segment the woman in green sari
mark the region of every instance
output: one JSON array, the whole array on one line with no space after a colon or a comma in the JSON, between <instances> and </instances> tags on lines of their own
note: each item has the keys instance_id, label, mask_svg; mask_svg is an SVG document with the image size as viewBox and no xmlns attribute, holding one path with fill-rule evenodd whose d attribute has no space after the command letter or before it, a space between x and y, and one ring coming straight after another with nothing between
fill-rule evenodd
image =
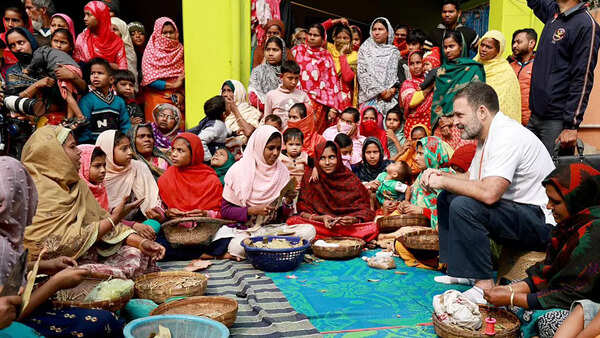
<instances>
[{"instance_id":1,"label":"woman in green sari","mask_svg":"<svg viewBox=\"0 0 600 338\"><path fill-rule=\"evenodd\" d=\"M468 84L473 81L478 81L485 82L485 73L483 65L467 57L468 49L464 48L464 42L461 34L454 31L450 31L446 33L443 42L443 65L437 70L431 115L431 125L434 130L440 117L453 115L453 100L456 94Z\"/></svg>"}]
</instances>

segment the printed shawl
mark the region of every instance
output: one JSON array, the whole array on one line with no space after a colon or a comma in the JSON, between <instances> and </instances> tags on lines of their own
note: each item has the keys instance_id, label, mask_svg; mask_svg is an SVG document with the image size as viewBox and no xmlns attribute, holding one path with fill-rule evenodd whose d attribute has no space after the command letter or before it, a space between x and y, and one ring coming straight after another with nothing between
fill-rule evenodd
<instances>
[{"instance_id":1,"label":"printed shawl","mask_svg":"<svg viewBox=\"0 0 600 338\"><path fill-rule=\"evenodd\" d=\"M429 93L421 103L416 107L411 108L410 103L415 93L421 90L420 85L425 81L424 74L418 75L411 73L411 79L405 80L400 89L400 98L401 104L404 109L405 120L406 120L404 127L405 135L409 137L411 129L418 124L426 125L427 129L431 129L430 123L431 119L431 110L433 99L433 92Z\"/></svg>"},{"instance_id":2,"label":"printed shawl","mask_svg":"<svg viewBox=\"0 0 600 338\"><path fill-rule=\"evenodd\" d=\"M546 258L527 270L528 275L537 290L536 296L543 309L556 308L569 309L571 303L576 300L583 299L589 299L595 302L600 302L600 294L598 290L600 283L600 276L598 269L600 254L596 247L600 237L600 172L589 166L579 163L576 163L554 169L542 184L547 185L552 184L562 196L569 212L570 217L553 227L551 234L551 240L546 252Z\"/></svg>"},{"instance_id":3,"label":"printed shawl","mask_svg":"<svg viewBox=\"0 0 600 338\"><path fill-rule=\"evenodd\" d=\"M82 144L77 146L81 152L79 174L80 178L84 180L92 193L102 208L108 211L109 206L108 199L107 191L105 186L103 182L99 184L95 184L91 183L89 177L92 158L92 154L94 150L98 146L86 144Z\"/></svg>"},{"instance_id":4,"label":"printed shawl","mask_svg":"<svg viewBox=\"0 0 600 338\"><path fill-rule=\"evenodd\" d=\"M156 106L153 110L153 116L154 120L151 124L156 146L157 147L164 151L170 150L172 143L178 132L182 116L180 110L172 104L164 103ZM165 110L170 110L175 113L176 117L175 123L173 128L169 131L167 133L163 133L159 128L156 122L158 119L158 114Z\"/></svg>"},{"instance_id":5,"label":"printed shawl","mask_svg":"<svg viewBox=\"0 0 600 338\"><path fill-rule=\"evenodd\" d=\"M181 138L185 140L189 143L191 150L191 163L184 167L171 166L158 180L158 185L161 198L169 208L175 208L185 212L196 210L212 210L217 211L221 209L223 188L215 171L209 166L204 164L204 152L202 142L197 135L189 133L181 133L175 139Z\"/></svg>"},{"instance_id":6,"label":"printed shawl","mask_svg":"<svg viewBox=\"0 0 600 338\"><path fill-rule=\"evenodd\" d=\"M177 40L170 39L162 35L163 26L167 23L172 24L178 36L178 31L177 27L172 19L165 17L161 17L155 21L153 32L149 39L143 54L141 69L143 78L141 85L145 86L157 80L168 80L175 79L184 74L184 49L182 44Z\"/></svg>"},{"instance_id":7,"label":"printed shawl","mask_svg":"<svg viewBox=\"0 0 600 338\"><path fill-rule=\"evenodd\" d=\"M297 205L298 211L322 215L328 215L336 217L347 216L357 217L361 222L372 221L375 215L370 206L370 195L359 179L345 166L343 165L340 151L336 144L330 140L316 145L314 158L319 177L319 182L308 182L311 175L312 168L306 168ZM318 163L321 156L327 147L332 147L336 148L337 165L334 171L329 174L325 173Z\"/></svg>"}]
</instances>

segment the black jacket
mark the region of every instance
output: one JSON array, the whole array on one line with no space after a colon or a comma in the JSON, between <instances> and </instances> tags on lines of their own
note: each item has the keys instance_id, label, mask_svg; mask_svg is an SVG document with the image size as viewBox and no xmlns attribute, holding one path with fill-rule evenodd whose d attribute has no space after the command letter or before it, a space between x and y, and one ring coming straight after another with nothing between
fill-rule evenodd
<instances>
[{"instance_id":1,"label":"black jacket","mask_svg":"<svg viewBox=\"0 0 600 338\"><path fill-rule=\"evenodd\" d=\"M545 25L539 40L538 47L532 73L530 100L530 108L533 114L543 119L563 120L563 129L576 129L582 121L594 80L594 69L596 65L600 40L600 28L588 11L583 2L561 14L557 4L554 0L527 0L528 5Z\"/></svg>"}]
</instances>

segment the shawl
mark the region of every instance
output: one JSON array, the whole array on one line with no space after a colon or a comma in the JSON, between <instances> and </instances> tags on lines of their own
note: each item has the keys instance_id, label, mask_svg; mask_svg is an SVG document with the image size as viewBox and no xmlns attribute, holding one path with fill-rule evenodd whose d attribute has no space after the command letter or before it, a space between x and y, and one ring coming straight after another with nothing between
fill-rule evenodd
<instances>
[{"instance_id":1,"label":"shawl","mask_svg":"<svg viewBox=\"0 0 600 338\"><path fill-rule=\"evenodd\" d=\"M317 118L312 109L312 104L308 109L307 116L299 121L288 121L288 129L292 128L296 128L300 130L303 134L304 138L303 142L302 151L307 153L308 155L312 157L314 153L316 145L321 143L325 141L325 139L322 135L318 133L317 126L318 123Z\"/></svg>"},{"instance_id":2,"label":"shawl","mask_svg":"<svg viewBox=\"0 0 600 338\"><path fill-rule=\"evenodd\" d=\"M287 185L290 180L289 172L286 166L278 159L273 165L269 165L265 162L263 153L269 138L275 133L280 133L277 129L269 125L263 125L256 129L249 139L248 143L243 153L243 157L231 167L225 176L225 184L223 192L223 199L235 205L242 207L249 207L268 204L278 198L282 189Z\"/></svg>"},{"instance_id":3,"label":"shawl","mask_svg":"<svg viewBox=\"0 0 600 338\"><path fill-rule=\"evenodd\" d=\"M109 209L112 209L121 203L124 197L129 197L133 194L136 199L144 199L140 207L141 212L145 215L147 211L153 208L162 206L160 201L158 187L149 169L143 162L132 159L127 167L117 165L113 160L114 148L115 130L108 130L101 133L98 137L96 143L106 154L106 174L105 183L109 200Z\"/></svg>"},{"instance_id":4,"label":"shawl","mask_svg":"<svg viewBox=\"0 0 600 338\"><path fill-rule=\"evenodd\" d=\"M435 136L430 136L421 139L419 142L423 147L425 163L427 168L438 169L444 172L454 173L454 170L442 167L449 161L453 154L453 149L439 138ZM431 225L432 229L437 229L438 224L437 207L437 197L441 190L437 189L435 191L431 192L425 189L421 184L422 172L417 178L412 187L412 193L410 203L412 204L431 211L430 215Z\"/></svg>"},{"instance_id":5,"label":"shawl","mask_svg":"<svg viewBox=\"0 0 600 338\"><path fill-rule=\"evenodd\" d=\"M4 285L6 281L5 278L9 275L10 271L24 250L23 243L24 232L26 227L31 223L36 211L38 196L35 185L31 177L20 162L12 157L4 156L0 156L0 176L3 178L0 181L0 251L2 254L2 261L0 264L0 285Z\"/></svg>"},{"instance_id":6,"label":"shawl","mask_svg":"<svg viewBox=\"0 0 600 338\"><path fill-rule=\"evenodd\" d=\"M385 171L388 164L393 162L389 160L384 160L384 149L381 143L377 138L373 137L369 137L364 140L361 155L362 153L362 162L356 165L352 166L352 170L358 177L362 182L369 182L375 180L380 173ZM370 165L367 161L365 155L366 149L369 144L375 144L379 148L380 154L378 163L374 166Z\"/></svg>"},{"instance_id":7,"label":"shawl","mask_svg":"<svg viewBox=\"0 0 600 338\"><path fill-rule=\"evenodd\" d=\"M249 104L245 87L240 81L229 79L221 87L221 88L226 85L234 87L230 89L234 92L234 102L243 118L247 122L256 128L258 127L260 118L262 114L259 110ZM240 128L233 113L228 115L225 120L226 127L233 132L237 132Z\"/></svg>"},{"instance_id":8,"label":"shawl","mask_svg":"<svg viewBox=\"0 0 600 338\"><path fill-rule=\"evenodd\" d=\"M464 172L468 172L472 161L476 151L476 143L470 143L455 149L454 153L451 158L450 161L443 165L443 167L451 168L452 165L456 166L463 170Z\"/></svg>"},{"instance_id":9,"label":"shawl","mask_svg":"<svg viewBox=\"0 0 600 338\"><path fill-rule=\"evenodd\" d=\"M108 210L109 207L107 191L105 186L103 182L97 185L90 182L89 178L92 156L93 151L97 147L94 145L85 144L77 146L81 152L79 175L80 178L85 181L88 187L100 205L103 209Z\"/></svg>"},{"instance_id":10,"label":"shawl","mask_svg":"<svg viewBox=\"0 0 600 338\"><path fill-rule=\"evenodd\" d=\"M430 93L417 107L413 108L410 107L410 103L415 93L422 90L419 86L425 81L424 74L417 76L411 72L411 78L404 81L400 90L400 96L401 104L403 108L406 121L404 128L405 133L409 138L409 133L415 124L424 124L430 130L431 108L433 100L433 92Z\"/></svg>"},{"instance_id":11,"label":"shawl","mask_svg":"<svg viewBox=\"0 0 600 338\"><path fill-rule=\"evenodd\" d=\"M340 105L341 93L336 74L333 59L328 50L320 46L315 48L309 47L307 43L292 48L292 53L301 69L300 76L300 83L301 87L308 95L313 100L325 106L341 111Z\"/></svg>"},{"instance_id":12,"label":"shawl","mask_svg":"<svg viewBox=\"0 0 600 338\"><path fill-rule=\"evenodd\" d=\"M191 161L189 165L184 167L172 166L159 178L158 183L161 198L169 208L176 208L185 212L196 210L212 210L217 211L221 209L223 188L215 171L209 166L204 164L204 152L202 142L198 136L190 133L181 133L176 138L181 138L185 140L189 143L191 152Z\"/></svg>"},{"instance_id":13,"label":"shawl","mask_svg":"<svg viewBox=\"0 0 600 338\"><path fill-rule=\"evenodd\" d=\"M43 247L47 247L47 253L43 258L48 259L60 256L67 256L77 260L83 255L99 240L98 233L100 222L111 216L100 206L85 182L80 178L74 165L65 152L57 137L63 128L52 126L44 126L33 133L24 146L22 156L22 162L32 178L39 194L37 210L31 225L27 226L25 230L24 245L30 252L32 259L36 259ZM134 231L120 223L101 238L102 250L98 245L96 251L103 256L110 256L120 248L122 242Z\"/></svg>"},{"instance_id":14,"label":"shawl","mask_svg":"<svg viewBox=\"0 0 600 338\"><path fill-rule=\"evenodd\" d=\"M590 299L595 302L600 301L598 290L600 283L600 275L597 270L600 259L600 253L595 248L600 237L600 172L582 163L573 163L556 169L543 181L544 185L552 184L562 196L570 216L552 228L551 239L547 248L545 260L536 264L527 270L528 275L537 290L536 296L543 308L559 308L568 309L573 301L580 299Z\"/></svg>"},{"instance_id":15,"label":"shawl","mask_svg":"<svg viewBox=\"0 0 600 338\"><path fill-rule=\"evenodd\" d=\"M489 30L479 41L486 39L495 39L499 44L500 48L498 53L495 58L487 61L482 61L479 53L475 56L474 60L483 64L485 72L486 82L495 90L498 95L500 110L506 115L520 123L521 123L521 92L518 79L514 71L507 60L503 56L506 44L506 40L504 36L500 31L494 30Z\"/></svg>"},{"instance_id":16,"label":"shawl","mask_svg":"<svg viewBox=\"0 0 600 338\"><path fill-rule=\"evenodd\" d=\"M370 194L361 182L347 167L343 165L340 151L336 144L330 140L319 144L315 148L314 160L319 176L319 182L309 182L312 169L306 166L297 206L299 212L305 212L313 214L328 215L336 217L347 216L357 217L362 222L372 221L375 215L373 210L370 207ZM326 147L334 147L336 150L337 164L334 172L328 174L323 171L319 164L319 160Z\"/></svg>"},{"instance_id":17,"label":"shawl","mask_svg":"<svg viewBox=\"0 0 600 338\"><path fill-rule=\"evenodd\" d=\"M156 181L163 174L165 170L157 166L153 163L145 159L138 151L136 147L135 141L137 134L137 132L140 127L144 127L149 128L155 139L154 129L151 124L139 124L132 126L128 133L131 143L131 147L134 154L134 159L141 161L148 166L148 167ZM159 158L165 160L170 167L172 164L168 156L159 149L156 145L156 139L155 141L155 145L152 151L152 156L155 158Z\"/></svg>"},{"instance_id":18,"label":"shawl","mask_svg":"<svg viewBox=\"0 0 600 338\"><path fill-rule=\"evenodd\" d=\"M224 149L227 153L227 157L228 155L227 161L220 167L215 167L211 166L214 170L219 178L220 181L223 186L225 185L225 181L224 179L226 174L236 161L234 156L228 149L224 147L220 147L219 149Z\"/></svg>"},{"instance_id":19,"label":"shawl","mask_svg":"<svg viewBox=\"0 0 600 338\"><path fill-rule=\"evenodd\" d=\"M68 28L68 30L71 34L73 39L76 39L77 35L76 35L73 21L68 15L61 13L57 13L51 16L52 20L55 17L59 17L63 19L67 24Z\"/></svg>"},{"instance_id":20,"label":"shawl","mask_svg":"<svg viewBox=\"0 0 600 338\"><path fill-rule=\"evenodd\" d=\"M120 33L123 42L128 65L127 69L133 74L135 79L138 79L137 57L133 43L126 22L119 18L115 17L111 17L111 23L116 26Z\"/></svg>"},{"instance_id":21,"label":"shawl","mask_svg":"<svg viewBox=\"0 0 600 338\"><path fill-rule=\"evenodd\" d=\"M78 35L75 44L75 49L72 57L78 62L87 62L96 57L100 57L111 63L116 63L121 66L119 60L125 56L125 47L122 39L112 31L110 15L110 10L106 4L100 1L90 1L83 9L89 11L96 18L98 23L95 31L93 32L88 28Z\"/></svg>"},{"instance_id":22,"label":"shawl","mask_svg":"<svg viewBox=\"0 0 600 338\"><path fill-rule=\"evenodd\" d=\"M281 77L281 65L287 52L285 41L280 38L283 47L281 63L277 65L272 65L266 62L260 64L253 68L249 79L248 90L249 93L254 93L262 103L266 102L266 94L270 91L278 88L282 82Z\"/></svg>"},{"instance_id":23,"label":"shawl","mask_svg":"<svg viewBox=\"0 0 600 338\"><path fill-rule=\"evenodd\" d=\"M182 117L180 110L176 106L167 103L163 103L156 106L153 111L153 117L155 122L151 123L152 130L157 148L168 150L171 148L172 142L177 134L179 129L180 122ZM173 111L176 115L176 122L172 130L164 134L160 130L156 122L158 119L158 114L167 109Z\"/></svg>"},{"instance_id":24,"label":"shawl","mask_svg":"<svg viewBox=\"0 0 600 338\"><path fill-rule=\"evenodd\" d=\"M424 55L423 62L428 62L431 64L432 68L433 69L437 68L441 66L441 55L440 48L438 47L433 47L430 52L429 52Z\"/></svg>"},{"instance_id":25,"label":"shawl","mask_svg":"<svg viewBox=\"0 0 600 338\"><path fill-rule=\"evenodd\" d=\"M336 75L338 79L338 84L341 92L340 95L340 108L344 109L355 104L354 100L357 95L357 89L356 76L354 76L354 86L346 85L343 80L342 75L340 56L342 55L332 43L327 43L327 49L332 56L334 62ZM358 54L356 51L352 50L350 54L344 54L347 62L351 69L356 73L358 64ZM353 93L353 86L355 94Z\"/></svg>"},{"instance_id":26,"label":"shawl","mask_svg":"<svg viewBox=\"0 0 600 338\"><path fill-rule=\"evenodd\" d=\"M14 65L18 62L17 58L11 52L6 39L6 32L10 29L6 21L3 16L3 20L2 18L4 28L4 32L0 33L0 39L3 40L6 46L3 52L3 56L4 62L2 63L6 66ZM29 18L27 26L22 28L26 31L30 33L33 34L34 30L31 19ZM37 40L36 43L37 46Z\"/></svg>"},{"instance_id":27,"label":"shawl","mask_svg":"<svg viewBox=\"0 0 600 338\"><path fill-rule=\"evenodd\" d=\"M360 111L361 115L361 122L359 126L360 135L366 137L374 137L378 139L383 147L386 159L390 157L390 153L387 146L388 142L387 134L384 129L379 128L376 121L363 121L363 117L366 110L370 109L374 109L377 117L381 116L375 106L364 105Z\"/></svg>"},{"instance_id":28,"label":"shawl","mask_svg":"<svg viewBox=\"0 0 600 338\"><path fill-rule=\"evenodd\" d=\"M29 65L21 64L15 57L15 61L11 67L6 72L5 95L18 95L38 80L33 74L24 74L23 70ZM17 31L28 40L31 45L32 51L32 55L38 47L37 41L32 34L27 29L20 27L16 27L15 30ZM4 53L5 63L7 62L6 55ZM14 57L13 53L9 54Z\"/></svg>"},{"instance_id":29,"label":"shawl","mask_svg":"<svg viewBox=\"0 0 600 338\"><path fill-rule=\"evenodd\" d=\"M394 37L394 32L392 27L388 20L380 17L374 20L369 30L371 33L375 20L382 19L387 23L388 35L388 39L386 43L382 44L377 44L371 35L360 47L358 54L358 61L357 76L359 84L359 93L358 102L362 104L373 99L377 101L378 110L384 114L390 109L398 103L395 98L388 102L378 99L380 93L392 87L398 81L397 74L397 70L400 54L397 48L392 44Z\"/></svg>"},{"instance_id":30,"label":"shawl","mask_svg":"<svg viewBox=\"0 0 600 338\"><path fill-rule=\"evenodd\" d=\"M461 57L453 61L448 61L444 54L444 63L438 70L435 82L435 89L433 95L433 99L431 113L431 127L434 128L440 116L449 116L453 114L453 102L455 95L472 81L478 81L485 82L486 78L483 66L476 61L466 58Z\"/></svg>"},{"instance_id":31,"label":"shawl","mask_svg":"<svg viewBox=\"0 0 600 338\"><path fill-rule=\"evenodd\" d=\"M171 23L178 35L178 29L175 23L172 19L165 17L161 17L155 21L153 33L148 40L142 59L142 75L143 77L141 85L145 86L157 80L166 80L175 79L184 74L184 49L182 44L177 40L172 40L162 35L163 26L167 23Z\"/></svg>"}]
</instances>

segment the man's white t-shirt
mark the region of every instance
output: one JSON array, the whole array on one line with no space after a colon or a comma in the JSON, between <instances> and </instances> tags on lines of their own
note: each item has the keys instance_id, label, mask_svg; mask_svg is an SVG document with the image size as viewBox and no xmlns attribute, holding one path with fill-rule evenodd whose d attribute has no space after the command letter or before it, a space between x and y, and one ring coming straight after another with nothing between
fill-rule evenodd
<instances>
[{"instance_id":1,"label":"man's white t-shirt","mask_svg":"<svg viewBox=\"0 0 600 338\"><path fill-rule=\"evenodd\" d=\"M487 138L484 144L478 143L475 155L469 169L470 179L479 180L489 177L495 176L507 179L511 183L501 198L523 204L527 204L540 206L546 215L546 222L555 224L551 214L546 208L548 199L544 188L541 183L555 167L549 154L543 144L532 132L501 112L498 112L492 121Z\"/></svg>"}]
</instances>

